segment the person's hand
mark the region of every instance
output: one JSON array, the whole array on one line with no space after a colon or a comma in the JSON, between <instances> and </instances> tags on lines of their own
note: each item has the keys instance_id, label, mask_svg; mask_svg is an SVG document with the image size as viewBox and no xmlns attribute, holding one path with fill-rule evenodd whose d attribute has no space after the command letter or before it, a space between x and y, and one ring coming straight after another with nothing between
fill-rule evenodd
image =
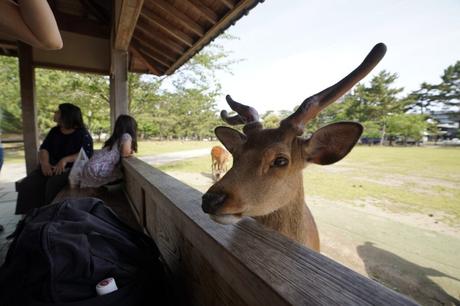
<instances>
[{"instance_id":1,"label":"person's hand","mask_svg":"<svg viewBox=\"0 0 460 306\"><path fill-rule=\"evenodd\" d=\"M67 165L67 160L64 158L62 158L56 165L54 168L54 173L55 175L59 175L63 173L65 169L66 163Z\"/></svg>"},{"instance_id":2,"label":"person's hand","mask_svg":"<svg viewBox=\"0 0 460 306\"><path fill-rule=\"evenodd\" d=\"M41 170L43 174L43 175L47 176L51 176L53 175L53 171L54 171L52 166L48 163L43 163L39 166L41 166Z\"/></svg>"}]
</instances>

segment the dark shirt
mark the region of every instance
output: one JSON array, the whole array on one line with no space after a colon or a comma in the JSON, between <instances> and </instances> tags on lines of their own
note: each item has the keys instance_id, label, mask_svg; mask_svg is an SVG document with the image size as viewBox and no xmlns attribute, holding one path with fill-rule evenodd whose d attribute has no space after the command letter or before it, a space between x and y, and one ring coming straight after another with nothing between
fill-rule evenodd
<instances>
[{"instance_id":1,"label":"dark shirt","mask_svg":"<svg viewBox=\"0 0 460 306\"><path fill-rule=\"evenodd\" d=\"M41 145L39 149L44 149L48 151L49 155L49 161L51 165L55 165L63 158L67 156L75 154L79 152L82 147L89 159L93 153L93 142L92 138L89 133L85 128L80 128L69 134L63 134L58 126L51 129ZM72 166L69 163L68 166Z\"/></svg>"}]
</instances>

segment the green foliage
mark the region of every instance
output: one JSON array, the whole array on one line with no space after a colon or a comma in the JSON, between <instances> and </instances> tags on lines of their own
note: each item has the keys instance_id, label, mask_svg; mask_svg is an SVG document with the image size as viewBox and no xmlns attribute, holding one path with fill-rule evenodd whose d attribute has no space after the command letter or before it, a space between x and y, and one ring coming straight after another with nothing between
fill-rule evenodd
<instances>
[{"instance_id":1,"label":"green foliage","mask_svg":"<svg viewBox=\"0 0 460 306\"><path fill-rule=\"evenodd\" d=\"M262 115L261 118L262 119L264 128L276 128L278 127L281 120L280 116L279 116L272 111L268 111Z\"/></svg>"},{"instance_id":2,"label":"green foliage","mask_svg":"<svg viewBox=\"0 0 460 306\"><path fill-rule=\"evenodd\" d=\"M427 128L428 126L425 115L411 114L397 114L390 116L387 120L387 134L392 137L403 137L404 142L410 139L415 141L419 141L422 139L423 133Z\"/></svg>"},{"instance_id":3,"label":"green foliage","mask_svg":"<svg viewBox=\"0 0 460 306\"><path fill-rule=\"evenodd\" d=\"M435 107L439 108L450 109L452 118L455 121L460 122L460 61L458 61L453 65L448 66L441 77L441 82L437 84L422 83L420 89L412 93L413 102L409 106L409 108L416 111L420 111L422 114L433 111ZM450 107L457 107L456 109Z\"/></svg>"},{"instance_id":4,"label":"green foliage","mask_svg":"<svg viewBox=\"0 0 460 306\"><path fill-rule=\"evenodd\" d=\"M213 136L213 129L220 124L215 104L216 97L220 95L221 86L216 76L217 71L229 71L230 67L233 62L227 59L229 54L217 43L213 43L196 55L171 76L160 78L135 74L129 74L128 78L129 86L129 111L137 120L141 138L148 137L173 138L188 138L199 139ZM77 73L54 70L35 69L36 85L36 95L38 106L38 125L42 134L47 132L50 127L54 126L53 115L59 104L66 102L76 104L81 108L86 125L92 133L99 136L103 133L110 133L109 80L107 76ZM0 126L2 130L20 134L22 129L17 58L0 57L0 105L4 116ZM230 36L223 35L223 39L234 39Z\"/></svg>"},{"instance_id":5,"label":"green foliage","mask_svg":"<svg viewBox=\"0 0 460 306\"><path fill-rule=\"evenodd\" d=\"M16 58L2 56L0 59L0 82L1 86L0 93L0 116L3 116L0 120L0 130L11 133L17 133L21 131L22 126L20 101L19 96L19 81L18 68L17 66L18 62Z\"/></svg>"},{"instance_id":6,"label":"green foliage","mask_svg":"<svg viewBox=\"0 0 460 306\"><path fill-rule=\"evenodd\" d=\"M367 121L360 123L364 126L364 130L362 136L362 137L369 138L379 138L381 135L381 131L379 126L378 123L377 123L373 121Z\"/></svg>"}]
</instances>

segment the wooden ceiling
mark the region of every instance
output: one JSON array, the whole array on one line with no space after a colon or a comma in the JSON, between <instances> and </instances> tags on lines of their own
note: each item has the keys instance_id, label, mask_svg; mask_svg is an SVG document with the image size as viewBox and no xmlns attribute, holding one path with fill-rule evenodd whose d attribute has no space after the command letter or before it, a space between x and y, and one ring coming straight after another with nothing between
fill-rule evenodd
<instances>
[{"instance_id":1,"label":"wooden ceiling","mask_svg":"<svg viewBox=\"0 0 460 306\"><path fill-rule=\"evenodd\" d=\"M121 28L125 29L124 36L116 37L115 46L126 46L129 53L129 71L134 72L154 74L159 76L171 74L216 37L259 3L264 1L256 0L121 0L117 1L107 0L49 0L63 37L65 53L58 51L38 51L34 53L34 59L38 67L54 67L75 70L105 73L109 71L104 56L105 51L77 51L78 47L83 49L85 44L91 44L93 49L100 42L106 41L109 50L112 32L117 34L122 32ZM17 56L16 43L0 35L0 54ZM121 1L122 6L118 23L112 22L116 13L113 6ZM101 57L99 61L95 59L86 66L84 58L76 60L79 55L89 57L94 55ZM67 45L72 46L73 50L65 50ZM55 52L51 57L48 52Z\"/></svg>"}]
</instances>

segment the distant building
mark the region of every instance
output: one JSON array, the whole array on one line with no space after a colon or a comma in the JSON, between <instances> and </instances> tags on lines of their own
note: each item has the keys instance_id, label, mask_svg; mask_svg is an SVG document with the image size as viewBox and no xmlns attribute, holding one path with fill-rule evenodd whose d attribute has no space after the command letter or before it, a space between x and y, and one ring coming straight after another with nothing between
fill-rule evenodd
<instances>
[{"instance_id":1,"label":"distant building","mask_svg":"<svg viewBox=\"0 0 460 306\"><path fill-rule=\"evenodd\" d=\"M433 119L434 119L438 122L437 127L439 128L441 137L439 138L446 140L448 139L459 138L459 130L460 126L458 121L455 121L454 117L455 112L443 111L435 111L431 114Z\"/></svg>"}]
</instances>

